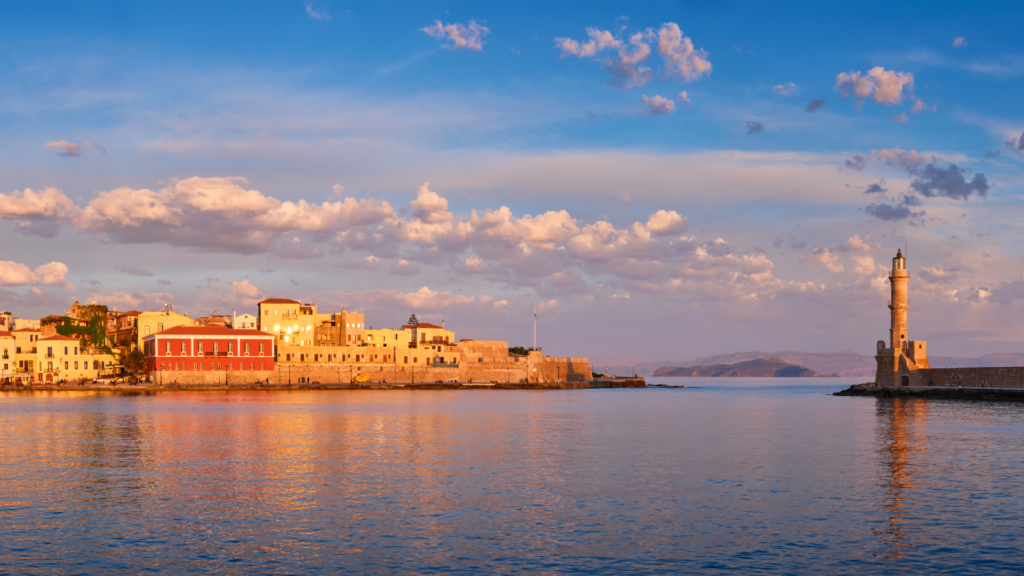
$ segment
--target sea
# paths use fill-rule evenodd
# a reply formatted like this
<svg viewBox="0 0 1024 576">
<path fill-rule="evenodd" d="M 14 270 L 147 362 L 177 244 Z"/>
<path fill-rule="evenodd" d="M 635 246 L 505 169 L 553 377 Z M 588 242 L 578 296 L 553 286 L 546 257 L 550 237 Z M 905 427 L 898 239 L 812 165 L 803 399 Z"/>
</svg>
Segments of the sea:
<svg viewBox="0 0 1024 576">
<path fill-rule="evenodd" d="M 687 387 L 671 388 L 530 391 L 464 390 L 171 392 L 131 395 L 101 393 L 0 391 L 0 574 L 33 574 L 1013 574 L 1024 574 L 1024 402 L 832 397 L 863 378 L 652 378 L 647 381 Z"/>
</svg>

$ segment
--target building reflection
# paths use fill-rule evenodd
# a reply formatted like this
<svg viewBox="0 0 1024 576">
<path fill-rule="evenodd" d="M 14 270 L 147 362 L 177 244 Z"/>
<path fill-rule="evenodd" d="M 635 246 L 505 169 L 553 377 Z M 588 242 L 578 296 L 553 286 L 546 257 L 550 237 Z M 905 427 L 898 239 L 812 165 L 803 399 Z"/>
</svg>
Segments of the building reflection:
<svg viewBox="0 0 1024 576">
<path fill-rule="evenodd" d="M 925 399 L 897 398 L 893 399 L 879 399 L 876 404 L 878 455 L 882 477 L 880 486 L 883 490 L 884 496 L 882 507 L 887 518 L 885 529 L 874 529 L 875 534 L 882 542 L 885 551 L 883 557 L 888 560 L 901 558 L 913 542 L 906 530 L 911 493 L 916 486 L 915 477 L 920 460 L 927 445 L 927 435 L 923 430 L 927 421 L 928 405 Z"/>
</svg>

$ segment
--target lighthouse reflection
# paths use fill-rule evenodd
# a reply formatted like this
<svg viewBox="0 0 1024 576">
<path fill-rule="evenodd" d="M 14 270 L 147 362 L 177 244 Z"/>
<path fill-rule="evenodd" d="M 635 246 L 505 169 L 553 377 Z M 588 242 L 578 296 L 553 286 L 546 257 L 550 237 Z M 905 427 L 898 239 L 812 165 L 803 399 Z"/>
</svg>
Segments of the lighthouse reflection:
<svg viewBox="0 0 1024 576">
<path fill-rule="evenodd" d="M 911 494 L 916 485 L 915 478 L 920 461 L 927 444 L 927 435 L 922 432 L 927 420 L 928 405 L 926 400 L 897 398 L 893 399 L 878 399 L 876 408 L 877 422 L 878 459 L 881 472 L 881 486 L 884 497 L 882 507 L 887 518 L 885 529 L 872 529 L 883 543 L 885 559 L 899 559 L 914 542 L 906 531 L 908 512 Z"/>
</svg>

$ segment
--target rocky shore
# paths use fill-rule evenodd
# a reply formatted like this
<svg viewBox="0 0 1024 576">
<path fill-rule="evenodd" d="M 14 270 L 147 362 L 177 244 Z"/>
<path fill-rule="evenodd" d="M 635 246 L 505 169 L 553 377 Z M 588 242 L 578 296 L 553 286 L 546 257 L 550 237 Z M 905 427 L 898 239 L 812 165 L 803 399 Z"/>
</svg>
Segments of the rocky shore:
<svg viewBox="0 0 1024 576">
<path fill-rule="evenodd" d="M 72 392 L 109 392 L 123 394 L 139 394 L 155 392 L 195 391 L 255 391 L 366 390 L 556 390 L 577 389 L 646 388 L 645 379 L 641 378 L 614 378 L 567 382 L 521 383 L 436 383 L 410 384 L 382 384 L 378 383 L 356 384 L 345 383 L 273 384 L 186 385 L 129 384 L 107 385 L 90 384 L 80 385 L 50 385 L 28 386 L 9 385 L 0 387 L 1 392 L 38 392 L 43 391 Z"/>
</svg>

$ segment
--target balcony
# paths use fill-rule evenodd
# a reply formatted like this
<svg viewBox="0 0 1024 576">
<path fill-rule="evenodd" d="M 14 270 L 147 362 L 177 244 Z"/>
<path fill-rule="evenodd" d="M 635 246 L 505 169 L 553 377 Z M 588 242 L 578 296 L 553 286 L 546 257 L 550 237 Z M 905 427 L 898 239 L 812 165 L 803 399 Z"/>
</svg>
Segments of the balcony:
<svg viewBox="0 0 1024 576">
<path fill-rule="evenodd" d="M 206 352 L 201 354 L 202 356 L 209 357 L 228 357 L 230 354 L 227 352 Z"/>
</svg>

